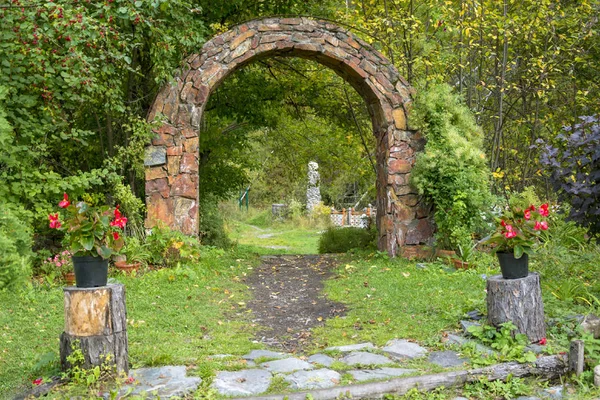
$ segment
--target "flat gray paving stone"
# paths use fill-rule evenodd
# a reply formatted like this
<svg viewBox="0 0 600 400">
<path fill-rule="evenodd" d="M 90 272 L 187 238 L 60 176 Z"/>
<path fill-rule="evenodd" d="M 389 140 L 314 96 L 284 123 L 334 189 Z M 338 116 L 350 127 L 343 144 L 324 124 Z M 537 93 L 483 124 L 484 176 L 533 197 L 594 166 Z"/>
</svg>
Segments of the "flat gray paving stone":
<svg viewBox="0 0 600 400">
<path fill-rule="evenodd" d="M 374 380 L 385 379 L 393 377 L 396 377 L 412 373 L 418 370 L 411 369 L 393 368 L 384 367 L 379 369 L 367 370 L 352 370 L 348 371 L 357 381 L 361 381 Z"/>
<path fill-rule="evenodd" d="M 310 356 L 307 361 L 314 364 L 314 363 L 322 365 L 328 367 L 335 361 L 335 359 L 329 356 L 322 354 L 316 354 L 311 356 Z"/>
<path fill-rule="evenodd" d="M 461 320 L 460 323 L 462 329 L 465 336 L 467 337 L 471 337 L 473 335 L 467 330 L 472 326 L 481 326 L 481 324 L 476 322 L 464 320 Z"/>
<path fill-rule="evenodd" d="M 544 389 L 540 392 L 541 396 L 545 398 L 554 399 L 562 399 L 563 397 L 563 386 L 555 386 Z"/>
<path fill-rule="evenodd" d="M 525 351 L 530 351 L 536 354 L 540 354 L 543 353 L 546 347 L 538 344 L 533 343 L 535 344 L 531 344 L 525 347 Z"/>
<path fill-rule="evenodd" d="M 448 342 L 446 343 L 453 344 L 463 345 L 469 343 L 474 343 L 477 351 L 485 354 L 492 355 L 495 353 L 494 350 L 477 342 L 473 340 L 470 340 L 461 336 L 453 334 L 448 334 Z"/>
<path fill-rule="evenodd" d="M 338 351 L 343 353 L 356 351 L 366 349 L 374 349 L 375 347 L 372 343 L 368 342 L 364 343 L 356 344 L 351 345 L 337 346 L 335 346 L 326 348 L 325 350 L 330 351 Z"/>
<path fill-rule="evenodd" d="M 351 366 L 358 365 L 379 365 L 390 364 L 395 363 L 390 359 L 382 355 L 365 352 L 352 352 L 344 357 L 340 360 L 341 362 Z"/>
<path fill-rule="evenodd" d="M 515 399 L 516 400 L 542 400 L 538 397 L 528 396 L 522 396 Z"/>
<path fill-rule="evenodd" d="M 327 369 L 317 369 L 319 370 L 299 371 L 285 377 L 284 380 L 290 384 L 290 388 L 294 390 L 319 389 L 330 388 L 340 383 L 341 376 L 338 372 Z"/>
<path fill-rule="evenodd" d="M 428 361 L 441 367 L 445 368 L 461 366 L 470 360 L 466 358 L 460 358 L 456 352 L 449 350 L 445 351 L 432 352 L 429 356 Z"/>
<path fill-rule="evenodd" d="M 251 352 L 241 357 L 245 359 L 254 361 L 258 358 L 283 359 L 291 357 L 291 354 L 276 352 L 268 350 L 252 350 Z"/>
<path fill-rule="evenodd" d="M 454 400 L 469 400 L 468 398 L 462 397 L 458 396 L 460 397 L 456 397 L 452 399 Z"/>
<path fill-rule="evenodd" d="M 211 386 L 218 391 L 221 395 L 230 396 L 236 396 L 257 395 L 266 391 L 271 384 L 272 374 L 268 371 L 260 369 L 252 369 L 248 370 L 242 370 L 233 372 L 225 371 L 218 372 Z"/>
<path fill-rule="evenodd" d="M 314 366 L 308 362 L 301 360 L 297 358 L 287 358 L 278 360 L 265 362 L 259 365 L 261 367 L 273 373 L 288 373 L 300 370 L 310 370 L 314 368 Z"/>
<path fill-rule="evenodd" d="M 412 359 L 422 357 L 427 354 L 427 350 L 415 343 L 410 342 L 406 340 L 400 339 L 393 339 L 386 344 L 386 346 L 380 350 L 397 359 L 401 359 L 405 358 Z"/>
<path fill-rule="evenodd" d="M 149 399 L 157 398 L 164 399 L 172 397 L 182 397 L 191 392 L 195 391 L 203 380 L 198 377 L 186 377 L 186 366 L 165 366 L 163 367 L 143 368 L 132 370 L 129 375 L 136 380 L 131 384 L 124 384 L 120 391 L 121 396 L 126 394 L 128 390 L 133 389 L 130 395 L 144 396 Z"/>
</svg>

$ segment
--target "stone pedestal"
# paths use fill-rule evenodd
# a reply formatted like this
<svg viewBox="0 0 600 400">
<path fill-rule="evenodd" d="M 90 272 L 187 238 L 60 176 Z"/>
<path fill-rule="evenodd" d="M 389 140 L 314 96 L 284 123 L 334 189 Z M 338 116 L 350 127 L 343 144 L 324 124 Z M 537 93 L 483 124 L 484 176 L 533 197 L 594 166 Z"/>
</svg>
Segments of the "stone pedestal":
<svg viewBox="0 0 600 400">
<path fill-rule="evenodd" d="M 125 287 L 119 284 L 93 288 L 64 287 L 64 301 L 65 329 L 60 338 L 60 354 L 62 369 L 70 368 L 67 358 L 73 351 L 73 347 L 77 346 L 82 350 L 84 357 L 84 369 L 108 363 L 115 365 L 117 372 L 128 373 L 128 347 L 126 322 Z"/>
<path fill-rule="evenodd" d="M 539 275 L 531 272 L 527 277 L 519 279 L 504 279 L 500 274 L 487 279 L 487 298 L 488 320 L 489 325 L 498 326 L 505 322 L 512 321 L 520 333 L 526 334 L 531 342 L 537 342 L 546 336 L 543 305 Z"/>
</svg>

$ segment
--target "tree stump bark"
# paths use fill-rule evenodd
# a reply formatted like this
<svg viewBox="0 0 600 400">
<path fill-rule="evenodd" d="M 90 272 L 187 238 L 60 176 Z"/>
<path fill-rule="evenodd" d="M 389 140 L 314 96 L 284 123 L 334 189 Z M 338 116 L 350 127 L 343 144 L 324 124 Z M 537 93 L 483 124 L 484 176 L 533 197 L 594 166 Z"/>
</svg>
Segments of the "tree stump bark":
<svg viewBox="0 0 600 400">
<path fill-rule="evenodd" d="M 128 344 L 126 326 L 125 288 L 122 284 L 91 288 L 64 287 L 64 303 L 65 329 L 60 338 L 60 355 L 62 368 L 67 369 L 71 367 L 66 358 L 76 349 L 80 349 L 84 357 L 83 368 L 89 368 L 106 364 L 113 364 L 118 372 L 128 373 Z"/>
<path fill-rule="evenodd" d="M 487 297 L 488 323 L 494 326 L 498 326 L 511 320 L 517 328 L 518 332 L 526 335 L 531 342 L 537 342 L 546 336 L 546 329 L 544 319 L 544 311 L 540 284 L 539 273 L 530 273 L 527 277 L 519 279 L 503 279 L 501 275 L 489 277 L 487 281 Z"/>
</svg>

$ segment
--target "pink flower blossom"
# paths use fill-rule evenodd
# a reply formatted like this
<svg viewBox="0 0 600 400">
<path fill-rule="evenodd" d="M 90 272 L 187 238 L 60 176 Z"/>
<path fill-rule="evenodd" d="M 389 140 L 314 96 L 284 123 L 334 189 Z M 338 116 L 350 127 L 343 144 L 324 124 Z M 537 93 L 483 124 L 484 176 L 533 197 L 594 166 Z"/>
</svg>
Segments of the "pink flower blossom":
<svg viewBox="0 0 600 400">
<path fill-rule="evenodd" d="M 34 386 L 35 385 L 38 386 L 42 384 L 43 382 L 43 378 L 38 378 L 33 381 Z"/>
<path fill-rule="evenodd" d="M 528 209 L 524 211 L 524 216 L 525 220 L 530 220 L 531 216 L 531 211 Z"/>
<path fill-rule="evenodd" d="M 548 229 L 548 225 L 547 221 L 536 221 L 534 228 L 534 230 L 544 230 L 544 231 Z"/>
<path fill-rule="evenodd" d="M 56 214 L 49 214 L 48 216 L 49 222 L 50 220 L 49 227 L 52 229 L 59 229 L 61 226 L 61 224 L 59 220 L 58 221 L 59 216 L 57 212 Z"/>
<path fill-rule="evenodd" d="M 549 215 L 548 204 L 549 203 L 544 203 L 539 207 L 538 211 L 540 215 L 546 217 Z"/>
<path fill-rule="evenodd" d="M 545 345 L 547 344 L 547 340 L 544 336 L 538 343 L 541 345 Z"/>
<path fill-rule="evenodd" d="M 508 239 L 513 238 L 517 236 L 517 234 L 514 230 L 512 226 L 513 225 L 506 224 L 505 227 L 506 231 L 504 232 L 504 236 Z"/>
<path fill-rule="evenodd" d="M 63 200 L 59 202 L 58 206 L 61 208 L 66 208 L 71 204 L 68 198 L 68 197 L 67 193 L 64 193 L 63 196 Z"/>
<path fill-rule="evenodd" d="M 118 232 L 112 232 L 113 238 L 115 241 L 119 239 L 119 237 L 120 237 Z"/>
</svg>

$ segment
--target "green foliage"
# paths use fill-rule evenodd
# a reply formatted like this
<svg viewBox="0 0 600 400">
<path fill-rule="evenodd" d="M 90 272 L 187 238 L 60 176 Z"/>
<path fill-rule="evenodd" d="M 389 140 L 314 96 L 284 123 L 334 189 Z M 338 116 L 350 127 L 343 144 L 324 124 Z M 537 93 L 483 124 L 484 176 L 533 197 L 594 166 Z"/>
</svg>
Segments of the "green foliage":
<svg viewBox="0 0 600 400">
<path fill-rule="evenodd" d="M 596 339 L 592 333 L 584 332 L 581 334 L 581 338 L 584 342 L 584 348 L 585 362 L 591 369 L 600 364 L 600 338 Z"/>
<path fill-rule="evenodd" d="M 251 65 L 234 73 L 211 95 L 200 139 L 201 170 L 200 177 L 204 193 L 211 192 L 222 198 L 250 182 L 251 186 L 250 200 L 253 205 L 266 206 L 275 203 L 290 203 L 290 199 L 305 198 L 307 165 L 309 161 L 318 161 L 321 177 L 321 192 L 325 203 L 342 206 L 348 188 L 356 186 L 360 196 L 366 191 L 370 197 L 365 196 L 365 204 L 373 201 L 375 174 L 369 158 L 373 158 L 376 146 L 369 115 L 362 98 L 349 85 L 327 68 L 308 60 L 275 58 Z"/>
<path fill-rule="evenodd" d="M 216 201 L 204 195 L 201 200 L 199 209 L 200 215 L 199 231 L 200 241 L 203 245 L 208 245 L 223 248 L 229 248 L 232 244 L 225 231 L 223 217 L 221 216 L 219 208 Z"/>
<path fill-rule="evenodd" d="M 128 237 L 123 248 L 121 249 L 120 254 L 126 255 L 126 261 L 129 263 L 140 263 L 143 267 L 148 266 L 152 256 L 147 244 L 142 242 L 139 238 L 135 237 Z"/>
<path fill-rule="evenodd" d="M 425 151 L 417 156 L 417 160 L 411 175 L 411 181 L 422 195 L 435 206 L 435 221 L 438 229 L 436 236 L 438 245 L 456 250 L 460 247 L 470 246 L 471 237 L 481 218 L 481 213 L 490 200 L 488 173 L 485 156 L 482 150 L 481 128 L 477 126 L 473 116 L 466 106 L 462 105 L 458 97 L 448 85 L 437 85 L 421 92 L 416 98 L 414 115 L 417 125 L 427 140 Z"/>
<path fill-rule="evenodd" d="M 110 192 L 115 180 L 127 182 L 138 195 L 143 195 L 143 185 L 136 185 L 140 179 L 142 147 L 147 144 L 151 133 L 144 118 L 157 90 L 180 64 L 183 55 L 198 49 L 204 39 L 205 28 L 198 14 L 190 12 L 191 4 L 187 0 L 164 1 L 135 1 L 116 0 L 108 2 L 62 2 L 42 1 L 22 7 L 15 3 L 0 10 L 0 86 L 7 88 L 0 91 L 0 143 L 5 150 L 0 155 L 0 197 L 11 203 L 21 204 L 34 212 L 36 232 L 47 233 L 42 227 L 56 197 L 66 191 L 77 196 L 91 191 Z M 12 130 L 7 130 L 5 120 L 12 124 Z"/>
<path fill-rule="evenodd" d="M 445 387 L 439 387 L 429 391 L 420 391 L 416 388 L 409 390 L 404 396 L 400 396 L 391 394 L 384 395 L 383 399 L 386 400 L 445 400 L 454 397 L 445 392 Z"/>
<path fill-rule="evenodd" d="M 146 239 L 146 246 L 150 253 L 150 262 L 155 265 L 171 268 L 186 265 L 198 261 L 200 257 L 200 253 L 198 239 L 187 236 L 178 231 L 174 231 L 166 227 L 154 227 Z"/>
<path fill-rule="evenodd" d="M 62 375 L 63 379 L 69 379 L 74 385 L 83 385 L 89 387 L 96 385 L 104 376 L 105 373 L 111 369 L 108 366 L 109 359 L 101 366 L 96 366 L 86 369 L 84 367 L 85 360 L 79 342 L 75 341 L 72 346 L 72 350 L 66 359 L 70 366 Z"/>
<path fill-rule="evenodd" d="M 319 254 L 332 253 L 343 253 L 353 249 L 362 250 L 375 250 L 377 233 L 375 229 L 366 229 L 351 227 L 338 228 L 336 227 L 330 227 L 324 232 L 322 234 L 319 240 Z"/>
<path fill-rule="evenodd" d="M 466 384 L 464 392 L 468 397 L 481 398 L 492 398 L 494 399 L 501 398 L 509 400 L 512 399 L 529 394 L 532 391 L 522 378 L 514 378 L 511 374 L 506 378 L 506 382 L 499 380 L 489 380 L 485 377 L 480 378 L 477 382 Z"/>
<path fill-rule="evenodd" d="M 0 208 L 3 212 L 0 216 L 0 290 L 9 287 L 15 287 L 23 283 L 31 275 L 30 266 L 32 235 L 30 228 L 23 220 L 25 214 L 24 210 L 16 208 L 0 202 Z"/>
<path fill-rule="evenodd" d="M 598 115 L 600 108 L 597 99 L 600 93 L 600 83 L 597 79 L 600 38 L 597 34 L 597 2 L 593 0 L 562 2 L 558 8 L 555 2 L 532 0 L 512 1 L 482 0 L 472 1 L 450 0 L 396 0 L 392 1 L 355 1 L 346 3 L 347 7 L 339 11 L 337 18 L 362 29 L 355 31 L 383 52 L 414 87 L 421 88 L 440 82 L 451 83 L 464 98 L 465 102 L 475 114 L 485 133 L 485 147 L 491 169 L 495 175 L 495 186 L 499 194 L 506 189 L 518 189 L 532 184 L 546 189 L 537 159 L 541 151 L 530 147 L 539 138 L 553 138 L 565 124 L 569 126 L 577 122 L 577 115 Z"/>
<path fill-rule="evenodd" d="M 536 358 L 534 353 L 530 352 L 524 353 L 524 349 L 529 343 L 528 339 L 526 335 L 515 332 L 516 326 L 511 322 L 504 322 L 498 329 L 490 325 L 472 326 L 467 329 L 473 336 L 477 338 L 483 343 L 490 346 L 497 351 L 507 360 L 515 360 L 521 362 L 534 362 Z"/>
</svg>

